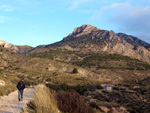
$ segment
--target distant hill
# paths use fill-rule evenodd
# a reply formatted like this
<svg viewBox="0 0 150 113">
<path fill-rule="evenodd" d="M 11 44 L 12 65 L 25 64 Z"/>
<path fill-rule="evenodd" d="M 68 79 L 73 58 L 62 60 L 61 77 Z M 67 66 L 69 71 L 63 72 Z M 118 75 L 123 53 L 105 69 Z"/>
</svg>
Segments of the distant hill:
<svg viewBox="0 0 150 113">
<path fill-rule="evenodd" d="M 25 45 L 23 46 L 17 46 L 10 43 L 6 42 L 2 40 L 0 40 L 0 46 L 9 50 L 16 53 L 22 54 L 26 56 L 28 53 L 28 51 L 32 49 L 32 47 L 30 46 Z"/>
</svg>

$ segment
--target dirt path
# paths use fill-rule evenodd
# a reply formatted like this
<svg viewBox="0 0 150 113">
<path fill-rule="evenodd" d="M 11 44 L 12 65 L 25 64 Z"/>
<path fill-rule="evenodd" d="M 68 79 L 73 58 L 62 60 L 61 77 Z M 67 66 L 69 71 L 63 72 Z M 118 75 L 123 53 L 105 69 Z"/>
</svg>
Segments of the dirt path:
<svg viewBox="0 0 150 113">
<path fill-rule="evenodd" d="M 18 98 L 18 91 L 15 91 L 8 95 L 9 96 L 4 96 L 0 97 L 0 113 L 20 113 L 21 109 L 26 107 L 27 103 L 32 99 L 33 99 L 35 92 L 36 91 L 32 88 L 26 88 L 24 91 L 24 97 L 23 101 L 20 101 L 19 103 Z"/>
</svg>

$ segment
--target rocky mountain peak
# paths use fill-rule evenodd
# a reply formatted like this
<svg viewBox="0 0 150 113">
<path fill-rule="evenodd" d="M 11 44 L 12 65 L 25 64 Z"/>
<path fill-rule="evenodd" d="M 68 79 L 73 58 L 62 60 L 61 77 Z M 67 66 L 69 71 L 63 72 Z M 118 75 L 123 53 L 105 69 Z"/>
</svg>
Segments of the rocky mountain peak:
<svg viewBox="0 0 150 113">
<path fill-rule="evenodd" d="M 85 35 L 90 33 L 94 31 L 100 30 L 102 30 L 98 28 L 89 24 L 84 24 L 80 27 L 75 28 L 73 32 L 66 37 L 65 36 L 64 40 L 67 39 L 78 37 L 82 35 Z"/>
<path fill-rule="evenodd" d="M 83 24 L 81 27 L 79 27 L 75 28 L 72 34 L 75 34 L 73 35 L 81 33 L 83 34 L 86 34 L 96 30 L 101 30 L 96 27 L 88 24 L 88 25 Z"/>
<path fill-rule="evenodd" d="M 112 29 L 110 32 L 110 36 L 112 36 L 116 35 L 114 31 Z"/>
</svg>

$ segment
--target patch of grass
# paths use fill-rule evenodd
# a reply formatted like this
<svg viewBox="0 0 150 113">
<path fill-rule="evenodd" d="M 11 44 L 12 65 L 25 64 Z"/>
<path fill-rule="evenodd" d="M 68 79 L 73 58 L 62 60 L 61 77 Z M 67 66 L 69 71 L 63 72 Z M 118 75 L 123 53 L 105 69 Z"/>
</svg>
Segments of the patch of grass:
<svg viewBox="0 0 150 113">
<path fill-rule="evenodd" d="M 57 102 L 54 97 L 54 93 L 53 95 L 46 86 L 42 85 L 39 85 L 35 88 L 36 92 L 33 102 L 32 100 L 27 106 L 27 111 L 30 113 L 60 113 L 60 112 L 57 107 Z"/>
<path fill-rule="evenodd" d="M 51 77 L 51 80 L 53 84 L 59 84 L 57 85 L 64 84 L 64 83 L 70 86 L 75 86 L 79 85 L 84 86 L 92 84 L 99 84 L 102 82 L 99 80 L 87 77 L 80 76 L 75 74 L 74 75 L 68 74 L 61 74 L 61 75 L 53 77 Z"/>
<path fill-rule="evenodd" d="M 9 94 L 17 89 L 15 85 L 5 85 L 7 86 L 0 87 L 0 96 L 7 95 Z"/>
</svg>

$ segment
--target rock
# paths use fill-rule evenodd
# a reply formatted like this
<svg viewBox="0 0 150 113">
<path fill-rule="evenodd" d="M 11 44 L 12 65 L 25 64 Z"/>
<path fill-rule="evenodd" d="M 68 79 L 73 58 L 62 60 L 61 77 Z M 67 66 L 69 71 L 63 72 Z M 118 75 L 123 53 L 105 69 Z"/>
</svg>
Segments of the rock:
<svg viewBox="0 0 150 113">
<path fill-rule="evenodd" d="M 94 26 L 88 24 L 88 25 L 83 24 L 81 27 L 78 27 L 74 29 L 73 33 L 69 34 L 68 36 L 63 39 L 63 40 L 67 40 L 71 38 L 69 37 L 79 37 L 79 36 L 87 34 L 92 32 L 93 31 L 100 30 L 100 29 Z"/>
<path fill-rule="evenodd" d="M 105 106 L 99 106 L 102 110 L 103 111 L 107 113 L 111 110 L 109 109 Z"/>
<path fill-rule="evenodd" d="M 56 70 L 55 66 L 52 65 L 52 64 L 48 64 L 50 65 L 46 68 L 50 71 L 55 71 Z"/>
<path fill-rule="evenodd" d="M 16 53 L 20 52 L 19 51 L 19 49 L 14 45 L 10 43 L 8 43 L 2 40 L 0 40 L 0 44 L 1 46 L 10 50 Z"/>
<path fill-rule="evenodd" d="M 0 86 L 5 86 L 5 81 L 1 80 L 0 81 Z"/>
</svg>

